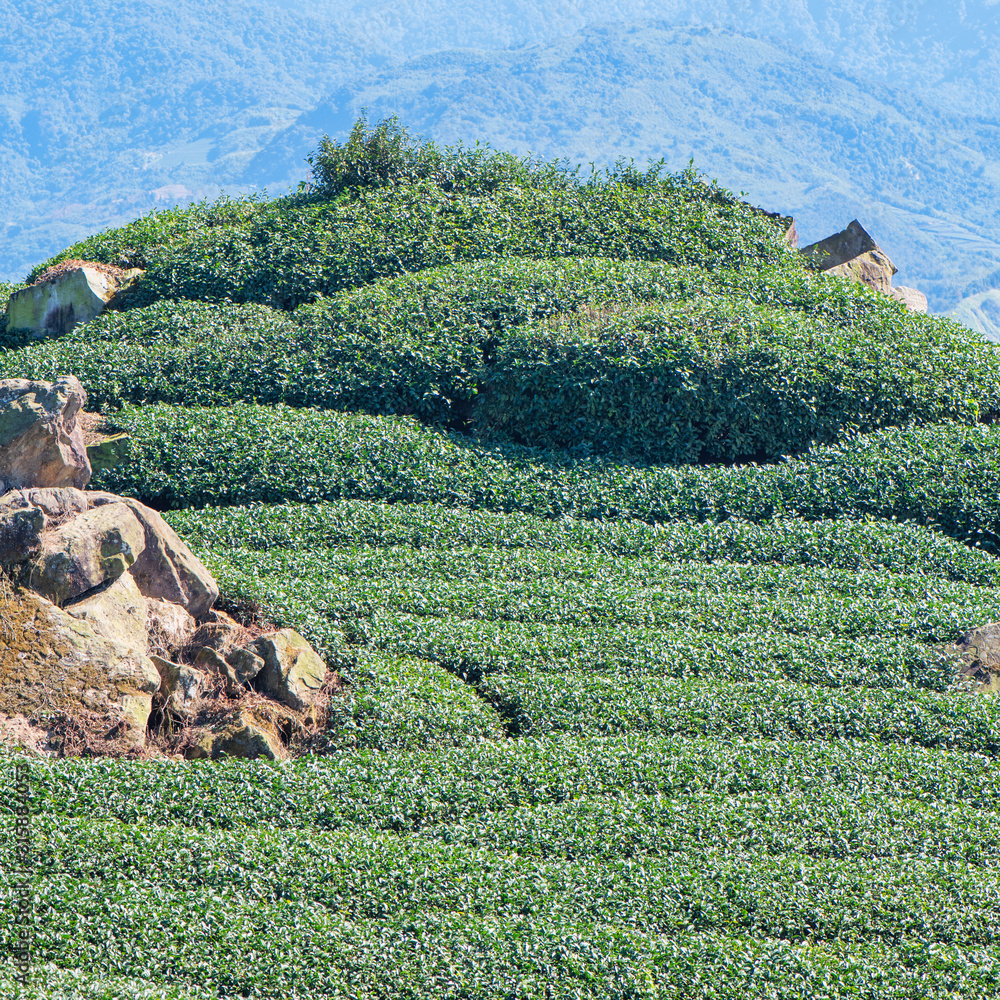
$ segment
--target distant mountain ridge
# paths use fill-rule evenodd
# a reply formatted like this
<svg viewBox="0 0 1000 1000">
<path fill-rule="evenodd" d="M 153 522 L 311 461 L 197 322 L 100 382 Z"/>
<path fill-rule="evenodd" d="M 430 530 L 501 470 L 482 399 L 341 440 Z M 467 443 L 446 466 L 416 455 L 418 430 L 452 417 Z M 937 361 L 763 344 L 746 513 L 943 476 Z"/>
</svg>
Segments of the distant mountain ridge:
<svg viewBox="0 0 1000 1000">
<path fill-rule="evenodd" d="M 697 167 L 753 201 L 798 215 L 805 239 L 819 238 L 859 216 L 895 258 L 903 280 L 928 292 L 933 309 L 944 310 L 1000 284 L 1000 127 L 1000 58 L 996 44 L 999 3 L 846 0 L 834 10 L 815 0 L 624 2 L 613 11 L 591 0 L 544 5 L 522 2 L 447 4 L 440 0 L 389 4 L 249 1 L 239 7 L 141 0 L 116 19 L 108 3 L 44 6 L 36 0 L 0 1 L 0 48 L 10 69 L 0 87 L 0 278 L 19 278 L 36 262 L 93 229 L 194 197 L 266 187 L 274 192 L 305 177 L 304 158 L 324 131 L 342 136 L 364 106 L 372 117 L 396 113 L 415 131 L 444 142 L 485 140 L 499 146 L 582 162 L 664 157 L 677 170 L 693 155 Z"/>
<path fill-rule="evenodd" d="M 486 134 L 500 147 L 568 157 L 572 163 L 606 162 L 608 150 L 624 150 L 641 162 L 663 156 L 674 169 L 693 157 L 697 166 L 763 206 L 796 215 L 807 242 L 833 233 L 858 216 L 900 266 L 899 283 L 919 284 L 939 312 L 951 307 L 979 282 L 994 277 L 1000 258 L 995 226 L 973 224 L 972 218 L 1000 220 L 1000 175 L 976 146 L 991 144 L 1000 150 L 1000 127 L 926 107 L 914 94 L 848 76 L 768 42 L 705 27 L 679 28 L 659 21 L 590 28 L 558 43 L 502 53 L 458 51 L 423 56 L 378 71 L 363 85 L 342 89 L 281 133 L 252 162 L 244 179 L 262 186 L 281 180 L 278 172 L 322 132 L 343 134 L 363 107 L 374 117 L 396 113 L 415 130 L 445 142 Z"/>
</svg>

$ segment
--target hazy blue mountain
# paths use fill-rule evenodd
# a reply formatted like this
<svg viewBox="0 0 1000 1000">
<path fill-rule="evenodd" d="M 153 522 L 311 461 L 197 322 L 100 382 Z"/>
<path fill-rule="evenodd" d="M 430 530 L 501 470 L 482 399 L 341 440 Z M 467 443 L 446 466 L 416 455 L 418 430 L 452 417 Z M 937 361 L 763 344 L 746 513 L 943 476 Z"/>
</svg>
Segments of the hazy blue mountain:
<svg viewBox="0 0 1000 1000">
<path fill-rule="evenodd" d="M 1000 343 L 1000 290 L 995 289 L 965 298 L 957 307 L 947 313 L 954 319 L 982 333 L 993 342 Z"/>
<path fill-rule="evenodd" d="M 901 267 L 897 282 L 919 284 L 937 309 L 949 308 L 1000 267 L 1000 168 L 983 150 L 1000 150 L 1000 127 L 994 122 L 929 106 L 912 92 L 834 70 L 811 55 L 792 54 L 775 43 L 708 28 L 675 28 L 661 21 L 587 29 L 558 43 L 499 53 L 457 51 L 427 55 L 385 68 L 363 84 L 343 88 L 278 136 L 251 164 L 244 179 L 262 185 L 287 180 L 281 169 L 303 156 L 319 132 L 342 134 L 364 106 L 372 117 L 395 113 L 421 133 L 448 143 L 483 135 L 501 147 L 569 158 L 574 163 L 602 162 L 620 153 L 642 161 L 664 157 L 674 169 L 693 157 L 698 167 L 760 204 L 797 215 L 804 240 L 820 239 L 858 216 Z"/>
<path fill-rule="evenodd" d="M 664 157 L 677 170 L 693 155 L 698 168 L 759 203 L 798 214 L 805 239 L 817 238 L 859 216 L 894 257 L 906 281 L 923 287 L 938 310 L 1000 286 L 1000 156 L 1000 2 L 923 0 L 728 0 L 625 0 L 612 6 L 595 0 L 347 2 L 247 0 L 240 5 L 142 0 L 130 6 L 0 1 L 0 278 L 21 277 L 35 262 L 87 232 L 164 205 L 256 187 L 277 191 L 305 177 L 304 158 L 323 131 L 342 136 L 365 105 L 371 119 L 395 112 L 416 131 L 445 142 L 475 140 L 580 162 Z"/>
</svg>

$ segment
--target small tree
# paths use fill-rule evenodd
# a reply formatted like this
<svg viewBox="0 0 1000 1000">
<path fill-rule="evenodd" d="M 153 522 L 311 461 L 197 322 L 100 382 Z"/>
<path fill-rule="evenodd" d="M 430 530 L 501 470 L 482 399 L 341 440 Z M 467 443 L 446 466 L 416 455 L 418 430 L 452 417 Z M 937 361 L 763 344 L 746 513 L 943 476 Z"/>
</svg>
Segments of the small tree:
<svg viewBox="0 0 1000 1000">
<path fill-rule="evenodd" d="M 320 197 L 332 198 L 344 191 L 428 181 L 445 191 L 462 191 L 485 194 L 505 185 L 543 183 L 550 185 L 566 181 L 566 171 L 557 164 L 543 164 L 529 157 L 520 158 L 511 154 L 498 152 L 487 145 L 468 148 L 461 146 L 440 148 L 432 142 L 422 142 L 413 138 L 395 116 L 380 121 L 374 129 L 368 129 L 366 116 L 362 115 L 353 127 L 348 139 L 342 145 L 326 135 L 321 139 L 317 150 L 308 157 L 316 192 Z"/>
</svg>

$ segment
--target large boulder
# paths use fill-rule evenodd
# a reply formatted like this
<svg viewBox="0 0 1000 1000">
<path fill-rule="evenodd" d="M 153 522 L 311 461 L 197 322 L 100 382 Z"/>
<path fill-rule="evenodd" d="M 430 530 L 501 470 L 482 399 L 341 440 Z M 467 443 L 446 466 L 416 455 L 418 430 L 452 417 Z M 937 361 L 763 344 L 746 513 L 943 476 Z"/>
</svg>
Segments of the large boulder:
<svg viewBox="0 0 1000 1000">
<path fill-rule="evenodd" d="M 208 570 L 159 514 L 135 500 L 97 491 L 86 493 L 91 508 L 120 503 L 126 504 L 143 527 L 145 538 L 144 549 L 130 570 L 144 597 L 160 599 L 179 605 L 196 618 L 204 616 L 219 596 L 218 585 Z"/>
<path fill-rule="evenodd" d="M 7 328 L 29 330 L 39 336 L 65 334 L 78 324 L 88 322 L 101 313 L 114 296 L 137 279 L 143 273 L 137 269 L 127 270 L 95 262 L 70 260 L 47 270 L 31 285 L 12 293 L 7 308 Z"/>
<path fill-rule="evenodd" d="M 224 757 L 261 758 L 276 760 L 286 759 L 289 755 L 274 725 L 248 708 L 238 708 L 202 733 L 195 743 L 184 752 L 187 759 L 216 759 Z"/>
<path fill-rule="evenodd" d="M 187 724 L 195 719 L 204 706 L 214 698 L 218 691 L 219 681 L 207 672 L 188 664 L 181 664 L 153 655 L 152 660 L 161 675 L 161 696 L 163 711 L 173 719 Z"/>
<path fill-rule="evenodd" d="M 80 514 L 54 530 L 43 532 L 39 552 L 31 561 L 26 572 L 26 583 L 29 588 L 59 605 L 63 605 L 108 582 L 116 580 L 132 566 L 145 547 L 145 531 L 131 511 L 123 502 L 95 508 Z"/>
<path fill-rule="evenodd" d="M 65 375 L 52 383 L 22 379 L 0 380 L 0 493 L 13 488 L 40 487 L 85 487 L 91 477 L 91 468 L 77 415 L 86 401 L 86 393 L 78 379 Z"/>
<path fill-rule="evenodd" d="M 891 297 L 902 303 L 911 311 L 921 313 L 927 313 L 928 309 L 928 301 L 926 295 L 918 290 L 907 286 L 894 286 L 890 290 Z"/>
<path fill-rule="evenodd" d="M 147 598 L 147 630 L 151 652 L 167 657 L 188 646 L 198 626 L 195 618 L 181 606 L 156 598 Z"/>
<path fill-rule="evenodd" d="M 846 229 L 823 240 L 802 248 L 800 252 L 805 256 L 821 271 L 851 279 L 885 294 L 891 294 L 891 278 L 898 271 L 889 258 L 857 220 L 853 220 Z"/>
<path fill-rule="evenodd" d="M 147 609 L 146 599 L 140 594 L 135 582 L 129 574 L 122 574 L 111 585 L 65 607 L 65 611 L 76 619 L 87 622 L 96 632 L 113 643 L 122 651 L 132 651 L 142 657 L 148 656 Z"/>
<path fill-rule="evenodd" d="M 959 675 L 969 686 L 978 691 L 995 693 L 1000 691 L 1000 623 L 989 623 L 973 629 L 961 636 L 957 643 L 946 645 L 943 649 L 944 655 L 957 659 Z"/>
<path fill-rule="evenodd" d="M 9 600 L 4 610 L 5 628 L 0 648 L 0 714 L 10 718 L 20 714 L 31 719 L 44 718 L 51 713 L 65 713 L 73 718 L 89 712 L 124 722 L 136 742 L 143 740 L 151 696 L 160 687 L 160 676 L 139 642 L 121 642 L 121 635 L 130 636 L 125 621 L 131 614 L 136 595 L 125 583 L 117 593 L 103 593 L 104 608 L 76 609 L 76 616 L 37 595 L 21 592 Z M 98 631 L 111 618 L 117 619 L 121 633 L 115 639 Z"/>
</svg>

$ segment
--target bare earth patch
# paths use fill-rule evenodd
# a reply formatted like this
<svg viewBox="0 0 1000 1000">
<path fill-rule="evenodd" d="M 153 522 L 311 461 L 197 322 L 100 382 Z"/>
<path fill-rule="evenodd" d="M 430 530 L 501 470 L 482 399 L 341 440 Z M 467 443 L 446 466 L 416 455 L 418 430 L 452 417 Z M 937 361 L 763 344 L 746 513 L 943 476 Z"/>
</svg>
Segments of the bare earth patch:
<svg viewBox="0 0 1000 1000">
<path fill-rule="evenodd" d="M 33 285 L 41 285 L 55 280 L 61 275 L 84 266 L 91 268 L 120 284 L 123 277 L 128 273 L 127 269 L 99 262 L 76 259 L 70 259 L 55 265 L 45 270 L 35 281 Z"/>
</svg>

